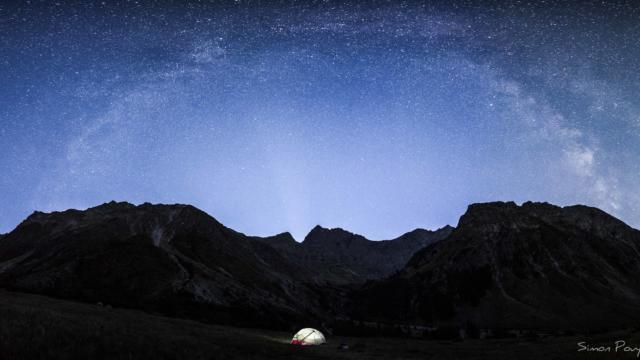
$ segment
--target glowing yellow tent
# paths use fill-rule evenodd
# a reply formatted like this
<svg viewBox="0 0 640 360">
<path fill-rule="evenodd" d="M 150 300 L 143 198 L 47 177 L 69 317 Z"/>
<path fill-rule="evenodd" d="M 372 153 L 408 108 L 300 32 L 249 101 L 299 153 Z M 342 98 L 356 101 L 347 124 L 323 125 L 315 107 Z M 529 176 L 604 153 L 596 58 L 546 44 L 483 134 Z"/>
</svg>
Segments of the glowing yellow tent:
<svg viewBox="0 0 640 360">
<path fill-rule="evenodd" d="M 290 344 L 299 345 L 320 345 L 326 343 L 324 335 L 319 331 L 315 329 L 311 328 L 303 328 L 295 334 Z"/>
</svg>

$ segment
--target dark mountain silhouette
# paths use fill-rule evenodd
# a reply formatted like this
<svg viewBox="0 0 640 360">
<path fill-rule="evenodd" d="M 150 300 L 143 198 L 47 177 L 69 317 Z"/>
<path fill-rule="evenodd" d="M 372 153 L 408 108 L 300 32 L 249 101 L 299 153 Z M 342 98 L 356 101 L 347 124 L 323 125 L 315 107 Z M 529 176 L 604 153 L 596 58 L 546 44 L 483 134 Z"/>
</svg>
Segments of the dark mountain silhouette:
<svg viewBox="0 0 640 360">
<path fill-rule="evenodd" d="M 317 314 L 319 295 L 301 281 L 307 270 L 287 261 L 270 246 L 227 228 L 205 213 L 191 206 L 181 205 L 135 205 L 113 202 L 83 211 L 71 210 L 48 214 L 35 212 L 0 242 L 0 286 L 58 297 L 130 307 L 223 323 L 281 327 L 301 317 L 312 318 Z"/>
<path fill-rule="evenodd" d="M 316 239 L 316 235 L 324 230 L 314 229 L 304 244 L 298 244 L 288 232 L 267 238 L 249 237 L 227 228 L 206 213 L 187 205 L 139 205 L 112 202 L 83 211 L 73 210 L 50 213 L 35 212 L 0 241 L 0 287 L 90 302 L 98 302 L 220 323 L 232 323 L 236 325 L 279 327 L 331 317 L 345 299 L 338 298 L 345 291 L 332 286 L 385 276 L 404 265 L 411 255 L 436 236 L 425 230 L 412 233 L 394 242 L 374 242 L 343 231 L 327 230 L 326 239 Z M 380 261 L 383 255 L 390 262 L 374 272 L 375 261 Z"/>
<path fill-rule="evenodd" d="M 268 238 L 261 239 L 277 249 L 293 263 L 308 269 L 313 275 L 314 280 L 340 284 L 358 283 L 367 280 L 383 278 L 402 268 L 414 253 L 429 244 L 443 239 L 449 235 L 453 228 L 448 226 L 435 231 L 416 229 L 393 240 L 373 241 L 339 228 L 331 229 L 315 226 L 302 243 L 298 243 L 287 233 Z"/>
<path fill-rule="evenodd" d="M 446 227 L 436 231 L 418 229 L 389 241 L 373 241 L 341 229 L 314 228 L 300 244 L 288 233 L 263 238 L 247 236 L 226 227 L 207 214 L 189 205 L 135 205 L 113 202 L 83 211 L 73 210 L 45 214 L 36 211 L 11 232 L 0 237 L 0 287 L 68 299 L 112 305 L 217 323 L 277 328 L 293 328 L 301 324 L 336 330 L 354 323 L 376 323 L 379 328 L 403 324 L 461 328 L 577 330 L 600 330 L 636 326 L 640 320 L 640 232 L 598 209 L 582 206 L 559 207 L 543 203 L 491 203 L 471 205 L 456 228 Z"/>
<path fill-rule="evenodd" d="M 638 325 L 640 317 L 640 232 L 598 209 L 584 206 L 557 207 L 546 203 L 525 203 L 520 207 L 511 201 L 471 205 L 459 221 L 458 226 L 446 240 L 434 243 L 416 253 L 404 269 L 388 279 L 370 283 L 356 294 L 353 308 L 356 317 L 384 321 L 499 329 L 600 330 Z"/>
</svg>

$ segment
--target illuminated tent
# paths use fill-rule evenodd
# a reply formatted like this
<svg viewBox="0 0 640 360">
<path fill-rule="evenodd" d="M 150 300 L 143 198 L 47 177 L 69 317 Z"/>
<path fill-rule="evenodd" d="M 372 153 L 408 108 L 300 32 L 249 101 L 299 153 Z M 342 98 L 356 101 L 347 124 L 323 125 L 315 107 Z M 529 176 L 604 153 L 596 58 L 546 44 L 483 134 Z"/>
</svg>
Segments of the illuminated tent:
<svg viewBox="0 0 640 360">
<path fill-rule="evenodd" d="M 315 329 L 311 328 L 303 328 L 295 334 L 290 344 L 299 345 L 320 345 L 326 343 L 324 335 L 319 331 Z"/>
</svg>

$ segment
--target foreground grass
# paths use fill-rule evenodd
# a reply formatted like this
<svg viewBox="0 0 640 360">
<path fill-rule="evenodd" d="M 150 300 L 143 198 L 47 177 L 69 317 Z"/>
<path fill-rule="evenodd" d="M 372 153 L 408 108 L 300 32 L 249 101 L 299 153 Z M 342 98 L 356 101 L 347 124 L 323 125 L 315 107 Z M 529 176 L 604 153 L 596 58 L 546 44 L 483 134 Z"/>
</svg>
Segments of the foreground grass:
<svg viewBox="0 0 640 360">
<path fill-rule="evenodd" d="M 328 345 L 313 347 L 296 347 L 288 344 L 292 333 L 209 325 L 191 321 L 152 315 L 132 310 L 116 309 L 0 290 L 0 359 L 279 359 L 301 358 L 306 359 L 520 359 L 636 359 L 636 352 L 577 353 L 577 341 L 585 341 L 591 344 L 613 345 L 613 340 L 624 339 L 629 344 L 640 346 L 640 335 L 624 333 L 600 335 L 593 337 L 569 337 L 528 340 L 516 339 L 492 340 L 438 341 L 409 339 L 328 337 Z M 339 349 L 339 344 L 347 344 L 349 349 Z"/>
</svg>

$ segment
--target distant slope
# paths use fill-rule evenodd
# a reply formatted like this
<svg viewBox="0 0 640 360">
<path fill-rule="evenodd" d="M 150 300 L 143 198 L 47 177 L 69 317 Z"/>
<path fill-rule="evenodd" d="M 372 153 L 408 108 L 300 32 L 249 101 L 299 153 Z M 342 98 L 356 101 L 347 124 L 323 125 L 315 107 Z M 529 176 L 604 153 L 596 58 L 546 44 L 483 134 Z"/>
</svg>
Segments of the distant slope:
<svg viewBox="0 0 640 360">
<path fill-rule="evenodd" d="M 396 275 L 386 280 L 371 283 L 355 295 L 354 313 L 356 317 L 385 321 L 456 325 L 460 327 L 517 328 L 596 330 L 638 325 L 640 319 L 640 232 L 600 210 L 583 206 L 559 207 L 543 203 L 526 203 L 521 206 L 510 203 L 472 204 L 459 221 L 458 226 L 446 240 L 432 244 L 415 254 L 406 267 Z"/>
<path fill-rule="evenodd" d="M 261 239 L 277 249 L 293 263 L 308 269 L 315 281 L 343 284 L 363 282 L 367 280 L 383 278 L 402 268 L 415 252 L 434 242 L 438 241 L 448 236 L 453 228 L 448 226 L 435 231 L 416 229 L 393 240 L 373 241 L 339 228 L 331 229 L 316 226 L 305 238 L 302 243 L 298 243 L 287 233 L 268 238 Z"/>
</svg>

